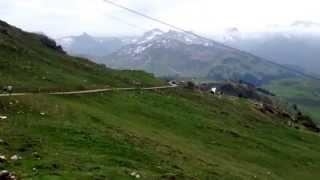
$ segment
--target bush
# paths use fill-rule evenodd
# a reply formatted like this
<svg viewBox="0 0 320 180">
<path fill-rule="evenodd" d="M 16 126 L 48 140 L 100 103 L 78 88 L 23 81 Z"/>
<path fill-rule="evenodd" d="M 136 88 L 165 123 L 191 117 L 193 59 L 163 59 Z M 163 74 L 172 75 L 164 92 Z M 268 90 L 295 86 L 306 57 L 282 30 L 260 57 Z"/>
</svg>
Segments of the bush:
<svg viewBox="0 0 320 180">
<path fill-rule="evenodd" d="M 66 54 L 65 53 L 62 47 L 56 44 L 56 42 L 48 37 L 43 35 L 40 36 L 40 41 L 47 47 L 51 49 L 55 50 L 61 53 L 62 53 Z"/>
<path fill-rule="evenodd" d="M 320 132 L 320 129 L 318 125 L 314 122 L 312 118 L 306 115 L 304 115 L 301 113 L 300 112 L 297 116 L 297 119 L 298 123 L 302 124 L 304 127 L 314 132 Z"/>
<path fill-rule="evenodd" d="M 188 81 L 185 86 L 185 88 L 189 89 L 193 89 L 191 90 L 195 89 L 196 85 L 191 81 Z"/>
</svg>

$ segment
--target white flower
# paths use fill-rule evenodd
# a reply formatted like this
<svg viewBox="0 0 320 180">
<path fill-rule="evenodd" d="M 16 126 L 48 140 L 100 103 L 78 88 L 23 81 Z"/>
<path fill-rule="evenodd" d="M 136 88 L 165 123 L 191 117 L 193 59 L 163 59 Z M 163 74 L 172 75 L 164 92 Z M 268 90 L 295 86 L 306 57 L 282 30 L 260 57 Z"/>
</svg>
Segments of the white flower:
<svg viewBox="0 0 320 180">
<path fill-rule="evenodd" d="M 9 117 L 5 116 L 0 116 L 1 121 L 2 120 L 5 120 Z"/>
<path fill-rule="evenodd" d="M 0 155 L 0 160 L 6 160 L 6 156 L 4 155 Z"/>
<path fill-rule="evenodd" d="M 10 159 L 14 161 L 22 159 L 21 157 L 17 155 L 13 155 L 13 157 L 12 155 Z"/>
</svg>

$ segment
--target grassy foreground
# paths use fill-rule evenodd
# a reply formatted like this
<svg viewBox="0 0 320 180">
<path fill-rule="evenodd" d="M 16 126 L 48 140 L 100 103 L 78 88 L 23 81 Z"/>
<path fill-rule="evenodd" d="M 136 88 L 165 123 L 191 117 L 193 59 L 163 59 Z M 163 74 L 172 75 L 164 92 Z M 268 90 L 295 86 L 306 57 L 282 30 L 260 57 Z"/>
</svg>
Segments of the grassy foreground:
<svg viewBox="0 0 320 180">
<path fill-rule="evenodd" d="M 292 179 L 316 180 L 320 175 L 320 136 L 303 130 L 290 129 L 280 123 L 278 119 L 255 110 L 246 100 L 235 100 L 215 98 L 178 90 L 166 90 L 164 91 L 154 91 L 116 92 L 92 95 L 59 97 L 51 96 L 36 96 L 1 99 L 0 113 L 9 116 L 8 120 L 0 121 L 0 138 L 6 142 L 0 145 L 0 153 L 9 156 L 17 153 L 22 159 L 1 164 L 0 169 L 8 169 L 14 172 L 23 179 L 135 179 L 129 174 L 135 171 L 141 175 L 141 179 Z"/>
</svg>

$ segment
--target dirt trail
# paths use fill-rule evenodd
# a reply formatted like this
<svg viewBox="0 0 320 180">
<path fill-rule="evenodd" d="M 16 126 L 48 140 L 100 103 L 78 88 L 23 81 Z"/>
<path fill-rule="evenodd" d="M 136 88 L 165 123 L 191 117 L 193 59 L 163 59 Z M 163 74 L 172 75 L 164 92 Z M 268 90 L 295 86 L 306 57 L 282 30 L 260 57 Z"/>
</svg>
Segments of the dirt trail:
<svg viewBox="0 0 320 180">
<path fill-rule="evenodd" d="M 169 82 L 170 85 L 164 86 L 151 87 L 141 88 L 114 88 L 96 89 L 90 90 L 72 91 L 58 92 L 40 93 L 20 93 L 4 94 L 0 94 L 0 97 L 17 96 L 24 96 L 38 94 L 57 95 L 68 95 L 83 94 L 87 94 L 103 92 L 116 91 L 121 91 L 140 90 L 149 90 L 166 89 L 175 88 L 178 86 Z"/>
</svg>

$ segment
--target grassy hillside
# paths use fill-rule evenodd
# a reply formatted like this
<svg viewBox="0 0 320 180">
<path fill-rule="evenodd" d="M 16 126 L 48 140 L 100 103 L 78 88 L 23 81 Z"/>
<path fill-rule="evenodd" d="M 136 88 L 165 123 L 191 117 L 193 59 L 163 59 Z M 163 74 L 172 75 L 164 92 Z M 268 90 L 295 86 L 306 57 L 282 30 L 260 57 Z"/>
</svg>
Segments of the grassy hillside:
<svg viewBox="0 0 320 180">
<path fill-rule="evenodd" d="M 162 84 L 162 82 L 143 72 L 135 71 L 117 71 L 109 69 L 102 65 L 98 65 L 87 60 L 78 58 L 71 57 L 65 54 L 56 46 L 55 42 L 41 35 L 28 33 L 24 32 L 5 23 L 0 21 L 0 86 L 7 85 L 13 85 L 17 91 L 31 90 L 68 89 L 75 89 L 92 88 L 104 86 L 116 86 L 121 87 L 135 84 L 139 81 L 145 85 Z"/>
<path fill-rule="evenodd" d="M 141 91 L 119 91 L 86 95 L 52 96 L 42 94 L 19 97 L 0 97 L 0 116 L 7 116 L 0 119 L 0 156 L 6 156 L 7 160 L 0 159 L 0 171 L 6 169 L 15 174 L 20 179 L 45 180 L 68 179 L 135 179 L 139 174 L 139 179 L 246 179 L 298 179 L 313 180 L 320 176 L 320 136 L 301 127 L 291 128 L 287 126 L 287 120 L 273 114 L 259 111 L 252 103 L 243 99 L 219 98 L 185 89 L 178 88 L 169 90 Z M 38 35 L 26 33 L 0 22 L 0 61 L 1 71 L 0 81 L 3 85 L 12 84 L 20 91 L 33 90 L 71 89 L 111 86 L 122 86 L 129 87 L 141 85 L 148 86 L 163 84 L 160 80 L 154 79 L 151 75 L 134 71 L 114 71 L 85 60 L 67 56 L 53 42 Z M 10 159 L 13 155 L 18 155 L 18 160 Z"/>
<path fill-rule="evenodd" d="M 300 106 L 302 110 L 312 116 L 315 120 L 320 121 L 320 82 L 315 80 L 301 79 L 286 79 L 284 80 L 276 81 L 272 81 L 270 84 L 266 85 L 266 89 L 267 88 L 274 92 L 278 95 L 282 97 L 286 100 L 294 104 L 296 104 Z"/>
<path fill-rule="evenodd" d="M 212 98 L 208 98 L 189 92 L 183 92 L 179 90 L 157 92 L 120 92 L 83 96 L 53 97 L 41 96 L 5 99 L 1 99 L 1 114 L 8 114 L 9 120 L 0 122 L 2 130 L 0 136 L 6 143 L 0 144 L 0 152 L 8 156 L 15 154 L 21 155 L 22 159 L 15 162 L 11 161 L 1 164 L 1 168 L 12 170 L 24 179 L 132 179 L 129 174 L 134 171 L 140 172 L 142 179 L 206 179 L 261 179 L 315 179 L 319 177 L 320 157 L 320 136 L 302 130 L 290 129 L 280 123 L 278 118 L 263 114 L 255 110 L 245 101 Z"/>
</svg>

